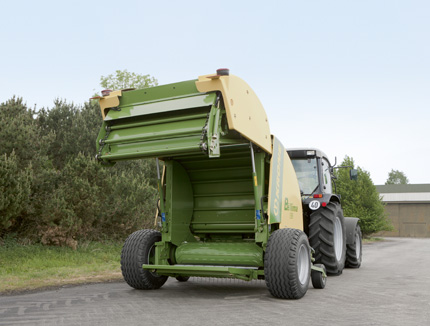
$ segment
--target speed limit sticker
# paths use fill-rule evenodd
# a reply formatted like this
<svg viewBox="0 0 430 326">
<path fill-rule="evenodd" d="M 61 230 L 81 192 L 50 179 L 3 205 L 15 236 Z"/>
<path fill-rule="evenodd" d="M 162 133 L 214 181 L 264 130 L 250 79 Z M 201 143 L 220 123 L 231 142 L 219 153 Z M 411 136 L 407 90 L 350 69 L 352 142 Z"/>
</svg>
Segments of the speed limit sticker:
<svg viewBox="0 0 430 326">
<path fill-rule="evenodd" d="M 320 208 L 320 202 L 316 200 L 312 201 L 309 204 L 309 208 L 312 210 L 316 210 Z"/>
</svg>

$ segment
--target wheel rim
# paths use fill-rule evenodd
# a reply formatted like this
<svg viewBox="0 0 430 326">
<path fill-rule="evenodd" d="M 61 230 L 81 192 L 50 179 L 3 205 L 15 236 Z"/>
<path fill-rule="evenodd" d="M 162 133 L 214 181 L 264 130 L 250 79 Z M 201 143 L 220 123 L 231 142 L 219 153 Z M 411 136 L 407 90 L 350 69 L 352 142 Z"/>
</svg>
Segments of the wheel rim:
<svg viewBox="0 0 430 326">
<path fill-rule="evenodd" d="M 149 265 L 154 265 L 155 263 L 155 245 L 152 245 L 148 252 L 147 263 Z M 152 275 L 157 277 L 159 275 L 154 272 L 150 271 L 150 272 Z"/>
<path fill-rule="evenodd" d="M 342 257 L 343 249 L 343 237 L 342 226 L 340 218 L 337 216 L 335 217 L 334 234 L 334 245 L 335 253 L 337 261 L 340 261 Z"/>
<path fill-rule="evenodd" d="M 302 285 L 306 284 L 307 281 L 309 277 L 309 269 L 310 265 L 309 258 L 309 253 L 308 249 L 306 245 L 302 244 L 299 249 L 297 264 L 298 266 L 298 276 L 299 280 Z"/>
<path fill-rule="evenodd" d="M 357 260 L 361 259 L 360 258 L 361 252 L 360 239 L 361 241 L 359 234 L 356 234 L 355 238 L 355 242 L 356 256 Z"/>
</svg>

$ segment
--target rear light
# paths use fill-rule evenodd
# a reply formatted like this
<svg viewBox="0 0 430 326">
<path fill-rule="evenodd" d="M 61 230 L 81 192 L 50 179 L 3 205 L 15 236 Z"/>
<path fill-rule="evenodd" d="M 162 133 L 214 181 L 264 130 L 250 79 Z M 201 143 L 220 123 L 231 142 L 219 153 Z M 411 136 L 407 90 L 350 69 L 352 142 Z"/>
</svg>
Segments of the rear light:
<svg viewBox="0 0 430 326">
<path fill-rule="evenodd" d="M 321 194 L 315 194 L 314 193 L 313 198 L 321 198 L 324 196 Z"/>
</svg>

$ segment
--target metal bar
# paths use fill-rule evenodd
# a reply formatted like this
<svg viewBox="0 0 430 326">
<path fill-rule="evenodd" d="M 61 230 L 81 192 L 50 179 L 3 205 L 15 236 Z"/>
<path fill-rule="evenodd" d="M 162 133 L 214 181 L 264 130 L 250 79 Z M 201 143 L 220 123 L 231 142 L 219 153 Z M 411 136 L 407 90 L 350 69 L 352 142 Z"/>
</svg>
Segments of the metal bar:
<svg viewBox="0 0 430 326">
<path fill-rule="evenodd" d="M 253 185 L 254 194 L 255 206 L 255 215 L 257 224 L 256 225 L 257 229 L 259 229 L 261 221 L 261 211 L 260 202 L 258 198 L 258 182 L 256 170 L 255 165 L 255 160 L 253 146 L 252 142 L 250 142 L 251 155 L 252 165 Z"/>
<path fill-rule="evenodd" d="M 194 230 L 198 229 L 211 230 L 235 230 L 233 231 L 242 230 L 249 230 L 254 228 L 254 224 L 220 224 L 212 223 L 192 223 L 192 226 Z"/>
<path fill-rule="evenodd" d="M 229 194 L 223 193 L 213 193 L 197 194 L 193 194 L 194 198 L 203 197 L 223 197 L 227 195 L 229 197 L 240 196 L 244 196 L 253 195 L 253 192 L 245 192 L 239 193 L 241 192 L 236 192 L 234 193 L 227 193 Z"/>
<path fill-rule="evenodd" d="M 157 172 L 157 181 L 158 189 L 160 200 L 160 211 L 162 220 L 163 230 L 167 230 L 166 226 L 165 228 L 166 223 L 165 210 L 164 203 L 164 199 L 163 188 L 161 182 L 160 169 L 159 164 L 159 160 L 157 156 L 156 160 Z"/>
<path fill-rule="evenodd" d="M 225 206 L 221 207 L 214 207 L 198 208 L 194 208 L 194 211 L 222 211 L 239 210 L 251 210 L 255 207 L 250 206 L 244 207 L 232 207 Z"/>
<path fill-rule="evenodd" d="M 324 269 L 316 266 L 314 265 L 312 265 L 311 268 L 312 270 L 322 273 L 324 278 L 327 278 L 327 275 Z"/>
<path fill-rule="evenodd" d="M 207 114 L 208 113 L 203 113 L 201 114 L 187 115 L 179 117 L 169 118 L 162 119 L 146 120 L 142 122 L 125 124 L 121 124 L 113 125 L 111 126 L 111 130 L 119 130 L 143 126 L 152 125 L 162 124 L 171 122 L 186 121 L 198 119 L 202 118 L 206 118 Z"/>
<path fill-rule="evenodd" d="M 172 156 L 172 155 L 188 153 L 191 154 L 196 152 L 200 152 L 200 149 L 197 144 L 196 146 L 191 146 L 179 148 L 173 148 L 161 149 L 146 151 L 128 153 L 120 154 L 106 154 L 100 157 L 108 161 L 112 160 L 131 159 L 135 158 L 148 157 L 160 156 L 164 154 Z"/>
<path fill-rule="evenodd" d="M 193 184 L 211 184 L 222 183 L 222 184 L 227 182 L 231 183 L 232 182 L 241 182 L 248 181 L 249 183 L 249 178 L 244 178 L 240 179 L 228 179 L 210 180 L 206 180 L 196 181 L 198 180 L 193 181 Z"/>
<path fill-rule="evenodd" d="M 199 126 L 194 128 L 189 128 L 179 131 L 173 131 L 169 130 L 161 132 L 152 132 L 142 136 L 124 136 L 117 139 L 110 139 L 105 141 L 106 144 L 126 143 L 139 141 L 159 139 L 163 139 L 167 138 L 169 139 L 174 138 L 178 138 L 178 136 L 182 136 L 187 135 L 191 136 L 194 135 L 200 135 L 201 129 Z"/>
<path fill-rule="evenodd" d="M 255 174 L 256 173 L 255 164 L 254 152 L 252 143 L 250 143 L 251 154 L 252 166 L 252 172 Z"/>
<path fill-rule="evenodd" d="M 234 278 L 241 279 L 247 281 L 258 278 L 258 275 L 262 275 L 263 270 L 257 270 L 256 268 L 242 267 L 219 266 L 191 265 L 149 265 L 145 264 L 141 266 L 143 269 L 156 272 L 160 275 L 177 276 L 175 275 L 194 276 L 221 277 L 228 278 Z"/>
</svg>

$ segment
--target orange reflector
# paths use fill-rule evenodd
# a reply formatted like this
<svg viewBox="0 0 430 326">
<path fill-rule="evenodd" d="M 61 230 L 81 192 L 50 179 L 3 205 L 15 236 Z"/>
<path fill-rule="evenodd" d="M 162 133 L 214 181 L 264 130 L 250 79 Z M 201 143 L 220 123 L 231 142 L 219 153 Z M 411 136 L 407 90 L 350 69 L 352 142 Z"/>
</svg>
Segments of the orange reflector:
<svg viewBox="0 0 430 326">
<path fill-rule="evenodd" d="M 314 193 L 313 198 L 321 198 L 324 196 L 321 194 L 315 194 Z"/>
</svg>

